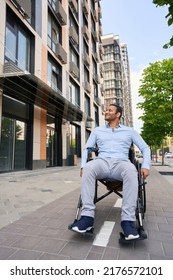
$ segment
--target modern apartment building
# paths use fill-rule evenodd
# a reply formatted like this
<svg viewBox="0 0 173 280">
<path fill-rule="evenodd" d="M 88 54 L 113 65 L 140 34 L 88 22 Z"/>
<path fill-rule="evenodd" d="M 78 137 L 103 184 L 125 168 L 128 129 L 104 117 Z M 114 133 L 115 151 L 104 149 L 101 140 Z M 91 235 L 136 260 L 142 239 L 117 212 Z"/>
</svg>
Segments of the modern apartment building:
<svg viewBox="0 0 173 280">
<path fill-rule="evenodd" d="M 119 36 L 115 36 L 112 34 L 102 35 L 103 53 L 103 81 L 104 95 L 105 107 L 112 103 L 115 103 L 123 107 L 123 112 L 122 121 L 125 125 L 129 126 L 133 126 L 132 105 L 131 95 L 130 76 L 130 70 L 128 56 L 127 48 L 126 44 L 121 44 L 120 41 Z"/>
<path fill-rule="evenodd" d="M 51 167 L 71 164 L 74 159 L 81 156 L 81 151 L 92 129 L 97 126 L 102 118 L 101 103 L 100 76 L 101 71 L 100 62 L 102 52 L 101 43 L 102 30 L 101 25 L 101 10 L 100 1 L 90 0 L 0 0 L 0 16 L 1 20 L 0 39 L 0 172 Z"/>
</svg>

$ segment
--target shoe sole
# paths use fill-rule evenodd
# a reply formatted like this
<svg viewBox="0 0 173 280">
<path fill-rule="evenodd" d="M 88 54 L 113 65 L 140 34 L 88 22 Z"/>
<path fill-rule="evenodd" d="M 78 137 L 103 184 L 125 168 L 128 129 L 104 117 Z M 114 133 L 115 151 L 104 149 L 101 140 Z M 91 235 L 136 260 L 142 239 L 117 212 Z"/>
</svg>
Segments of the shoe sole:
<svg viewBox="0 0 173 280">
<path fill-rule="evenodd" d="M 134 240 L 139 238 L 139 234 L 135 236 L 134 235 L 130 235 L 127 237 L 125 237 L 125 240 Z"/>
<path fill-rule="evenodd" d="M 120 233 L 120 237 L 119 242 L 121 244 L 125 244 L 132 243 L 140 241 L 147 239 L 147 235 L 145 234 L 139 235 L 139 237 L 135 239 L 132 239 L 126 240 L 124 235 L 121 231 Z"/>
<path fill-rule="evenodd" d="M 93 225 L 92 227 L 88 227 L 87 229 L 83 230 L 79 230 L 78 227 L 72 227 L 71 230 L 72 230 L 79 233 L 85 233 L 92 230 L 93 229 Z"/>
</svg>

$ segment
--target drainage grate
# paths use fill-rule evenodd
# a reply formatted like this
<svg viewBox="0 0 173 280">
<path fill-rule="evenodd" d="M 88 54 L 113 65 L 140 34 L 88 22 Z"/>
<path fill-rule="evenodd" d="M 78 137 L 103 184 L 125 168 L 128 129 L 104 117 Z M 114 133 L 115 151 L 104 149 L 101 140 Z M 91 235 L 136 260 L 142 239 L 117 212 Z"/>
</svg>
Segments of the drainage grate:
<svg viewBox="0 0 173 280">
<path fill-rule="evenodd" d="M 41 189 L 41 192 L 52 192 L 54 190 L 50 189 Z"/>
<path fill-rule="evenodd" d="M 166 175 L 173 176 L 173 172 L 169 171 L 171 172 L 162 171 L 158 172 L 162 175 Z"/>
</svg>

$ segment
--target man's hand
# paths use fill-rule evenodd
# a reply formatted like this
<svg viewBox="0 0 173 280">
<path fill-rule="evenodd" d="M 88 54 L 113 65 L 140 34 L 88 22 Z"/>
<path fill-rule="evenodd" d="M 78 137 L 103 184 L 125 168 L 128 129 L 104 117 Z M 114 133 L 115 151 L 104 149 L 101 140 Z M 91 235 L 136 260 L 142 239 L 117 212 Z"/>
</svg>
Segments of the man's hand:
<svg viewBox="0 0 173 280">
<path fill-rule="evenodd" d="M 149 170 L 145 168 L 141 168 L 141 174 L 145 180 L 147 177 L 148 175 L 149 177 Z"/>
<path fill-rule="evenodd" d="M 81 168 L 80 171 L 80 177 L 82 177 L 83 172 L 83 168 Z"/>
</svg>

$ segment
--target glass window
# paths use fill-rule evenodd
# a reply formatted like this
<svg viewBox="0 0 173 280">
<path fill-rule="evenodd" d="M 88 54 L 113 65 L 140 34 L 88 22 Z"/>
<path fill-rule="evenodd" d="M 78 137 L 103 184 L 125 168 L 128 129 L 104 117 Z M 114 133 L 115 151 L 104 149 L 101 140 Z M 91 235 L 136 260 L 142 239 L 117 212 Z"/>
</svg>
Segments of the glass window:
<svg viewBox="0 0 173 280">
<path fill-rule="evenodd" d="M 48 14 L 48 28 L 47 41 L 48 39 L 47 43 L 50 49 L 54 52 L 56 51 L 56 45 L 58 42 L 61 43 L 61 29 L 60 27 L 51 16 L 52 15 Z"/>
<path fill-rule="evenodd" d="M 7 26 L 6 29 L 6 39 L 5 52 L 5 56 L 9 58 L 9 60 L 13 61 L 14 63 L 16 60 L 16 36 Z"/>
<path fill-rule="evenodd" d="M 1 133 L 0 154 L 0 171 L 20 170 L 25 169 L 26 163 L 26 123 L 23 122 L 18 120 L 12 119 L 6 117 L 2 117 L 2 128 Z"/>
<path fill-rule="evenodd" d="M 62 70 L 61 66 L 57 63 L 50 59 L 48 61 L 48 82 L 52 88 L 56 91 L 57 91 L 62 94 Z"/>
<path fill-rule="evenodd" d="M 79 89 L 78 85 L 72 82 L 72 79 L 69 83 L 69 101 L 76 106 L 80 108 L 80 98 Z"/>
<path fill-rule="evenodd" d="M 85 112 L 89 117 L 90 115 L 90 98 L 87 96 L 85 96 Z"/>
<path fill-rule="evenodd" d="M 6 33 L 5 52 L 5 60 L 14 62 L 20 69 L 30 71 L 30 38 L 17 24 L 12 18 L 7 18 Z"/>
<path fill-rule="evenodd" d="M 24 70 L 30 71 L 29 70 L 30 52 L 30 46 L 28 38 L 20 31 L 19 31 L 18 48 L 18 61 L 19 67 L 23 69 Z"/>
</svg>

